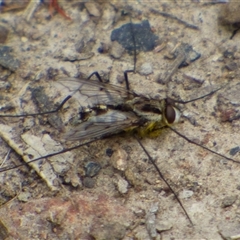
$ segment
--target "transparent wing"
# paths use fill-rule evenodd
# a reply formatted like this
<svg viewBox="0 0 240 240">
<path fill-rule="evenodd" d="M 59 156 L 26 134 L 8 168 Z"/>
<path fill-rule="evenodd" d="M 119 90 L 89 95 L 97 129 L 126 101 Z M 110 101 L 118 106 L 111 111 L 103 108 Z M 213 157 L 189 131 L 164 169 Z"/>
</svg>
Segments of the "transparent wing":
<svg viewBox="0 0 240 240">
<path fill-rule="evenodd" d="M 110 104 L 114 105 L 124 103 L 127 99 L 131 99 L 137 95 L 133 92 L 126 90 L 125 88 L 109 84 L 103 83 L 99 81 L 86 79 L 66 78 L 60 78 L 56 83 L 61 89 L 58 90 L 63 91 L 67 91 L 67 94 L 72 96 L 76 99 L 82 104 L 84 102 L 86 106 L 92 106 L 96 104 Z"/>
<path fill-rule="evenodd" d="M 122 112 L 114 110 L 110 110 L 104 114 L 98 115 L 100 116 L 95 116 L 91 117 L 86 121 L 73 128 L 65 133 L 64 138 L 69 141 L 83 140 L 88 139 L 97 139 L 114 134 L 118 133 L 128 128 L 133 126 L 137 126 L 139 122 L 139 118 L 133 113 L 129 112 Z"/>
</svg>

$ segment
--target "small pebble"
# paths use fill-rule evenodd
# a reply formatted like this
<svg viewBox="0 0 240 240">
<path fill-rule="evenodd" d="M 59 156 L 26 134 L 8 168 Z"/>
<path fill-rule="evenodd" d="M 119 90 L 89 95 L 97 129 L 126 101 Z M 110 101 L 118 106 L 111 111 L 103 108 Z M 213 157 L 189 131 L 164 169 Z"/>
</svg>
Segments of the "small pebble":
<svg viewBox="0 0 240 240">
<path fill-rule="evenodd" d="M 101 169 L 101 165 L 99 163 L 95 162 L 88 162 L 85 167 L 85 173 L 87 177 L 93 177 L 97 175 Z"/>
<path fill-rule="evenodd" d="M 148 75 L 152 73 L 153 73 L 153 69 L 151 64 L 149 63 L 143 63 L 140 68 L 139 73 L 142 75 Z"/>
<path fill-rule="evenodd" d="M 238 146 L 236 147 L 231 149 L 230 152 L 229 152 L 231 156 L 233 156 L 237 154 L 239 151 L 240 153 L 240 147 Z"/>
<path fill-rule="evenodd" d="M 194 193 L 193 191 L 189 190 L 183 190 L 180 194 L 180 198 L 182 199 L 186 199 L 192 197 Z"/>
<path fill-rule="evenodd" d="M 127 160 L 128 156 L 125 150 L 121 149 L 117 149 L 119 150 L 114 151 L 113 156 L 112 154 L 111 160 L 113 167 L 121 171 L 125 171 L 127 168 L 128 164 Z"/>
<path fill-rule="evenodd" d="M 164 222 L 157 220 L 156 223 L 156 228 L 157 232 L 160 232 L 158 233 L 169 230 L 173 227 L 172 226 L 170 223 L 166 222 Z"/>
<path fill-rule="evenodd" d="M 87 177 L 83 179 L 83 186 L 87 188 L 94 188 L 95 184 L 95 182 L 96 182 L 94 178 Z"/>
<path fill-rule="evenodd" d="M 101 15 L 101 10 L 100 5 L 96 2 L 87 2 L 86 1 L 85 6 L 91 16 L 98 17 L 102 16 Z"/>
<path fill-rule="evenodd" d="M 117 183 L 118 191 L 123 194 L 127 193 L 128 191 L 128 183 L 125 179 L 121 178 L 119 178 Z"/>
<path fill-rule="evenodd" d="M 107 148 L 106 150 L 106 154 L 109 158 L 110 157 L 112 156 L 114 151 L 110 148 Z"/>
<path fill-rule="evenodd" d="M 228 207 L 234 204 L 237 199 L 237 196 L 228 196 L 226 197 L 222 200 L 222 202 L 221 207 L 224 208 Z"/>
<path fill-rule="evenodd" d="M 25 202 L 29 201 L 28 200 L 31 196 L 32 195 L 28 192 L 21 192 L 18 196 L 19 201 Z"/>
<path fill-rule="evenodd" d="M 12 48 L 11 48 L 7 46 L 0 46 L 0 65 L 1 65 L 6 68 L 14 72 L 15 71 L 19 68 L 20 64 L 20 61 L 12 55 L 11 50 L 12 52 Z"/>
<path fill-rule="evenodd" d="M 82 182 L 81 181 L 77 175 L 75 175 L 71 177 L 71 185 L 74 187 L 81 187 L 82 186 Z"/>
<path fill-rule="evenodd" d="M 121 45 L 122 44 L 120 44 L 116 41 L 115 40 L 112 44 L 110 52 L 110 54 L 113 58 L 117 59 L 121 58 L 121 57 L 123 54 L 125 50 Z"/>
</svg>

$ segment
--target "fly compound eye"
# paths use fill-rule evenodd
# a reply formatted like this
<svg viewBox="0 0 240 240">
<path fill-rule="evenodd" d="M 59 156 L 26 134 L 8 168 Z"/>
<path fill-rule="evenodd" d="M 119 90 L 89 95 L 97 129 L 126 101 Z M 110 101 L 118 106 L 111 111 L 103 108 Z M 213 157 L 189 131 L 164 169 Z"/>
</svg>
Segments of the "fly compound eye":
<svg viewBox="0 0 240 240">
<path fill-rule="evenodd" d="M 180 116 L 180 111 L 174 107 L 170 105 L 167 105 L 166 109 L 165 110 L 165 117 L 168 124 L 173 124 L 179 122 Z"/>
<path fill-rule="evenodd" d="M 165 118 L 166 116 L 167 123 L 172 124 L 175 120 L 176 113 L 175 112 L 174 108 L 170 105 L 168 105 L 165 110 Z"/>
</svg>

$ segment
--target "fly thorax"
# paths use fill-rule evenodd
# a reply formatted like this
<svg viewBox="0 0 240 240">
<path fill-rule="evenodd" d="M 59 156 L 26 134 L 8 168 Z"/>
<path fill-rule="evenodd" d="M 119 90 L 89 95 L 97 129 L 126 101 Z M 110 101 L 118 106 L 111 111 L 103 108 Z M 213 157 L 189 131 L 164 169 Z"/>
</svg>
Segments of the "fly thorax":
<svg viewBox="0 0 240 240">
<path fill-rule="evenodd" d="M 147 121 L 156 122 L 162 122 L 162 114 L 158 114 L 153 112 L 146 112 L 136 109 L 134 109 L 134 112 L 139 116 Z"/>
<path fill-rule="evenodd" d="M 162 110 L 160 106 L 158 101 L 146 99 L 143 100 L 145 101 L 137 101 L 133 104 L 132 108 L 135 113 L 141 118 L 147 120 L 145 121 L 157 122 L 161 122 L 162 120 Z"/>
</svg>

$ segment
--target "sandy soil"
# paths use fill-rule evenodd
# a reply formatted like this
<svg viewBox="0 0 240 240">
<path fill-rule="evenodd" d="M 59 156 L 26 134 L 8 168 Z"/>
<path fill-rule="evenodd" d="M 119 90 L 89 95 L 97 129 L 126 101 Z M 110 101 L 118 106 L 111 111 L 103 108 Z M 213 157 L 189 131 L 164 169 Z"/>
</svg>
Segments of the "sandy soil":
<svg viewBox="0 0 240 240">
<path fill-rule="evenodd" d="M 39 5 L 30 20 L 26 20 L 26 10 L 1 12 L 1 23 L 9 32 L 4 45 L 11 47 L 12 52 L 6 54 L 13 64 L 1 68 L 1 114 L 16 114 L 50 110 L 65 97 L 65 93 L 54 85 L 60 78 L 89 76 L 92 72 L 97 71 L 111 83 L 125 87 L 121 83 L 123 72 L 133 68 L 133 56 L 116 48 L 118 59 L 112 57 L 111 31 L 129 22 L 129 15 L 121 16 L 122 10 L 131 14 L 132 22 L 138 23 L 144 20 L 149 20 L 152 31 L 159 39 L 156 45 L 160 51 L 140 52 L 137 57 L 137 72 L 129 75 L 130 88 L 137 93 L 161 99 L 167 96 L 176 99 L 186 100 L 201 96 L 220 86 L 225 86 L 212 95 L 197 101 L 179 106 L 182 111 L 184 123 L 176 124 L 175 129 L 192 140 L 225 156 L 240 162 L 238 147 L 240 142 L 239 129 L 239 61 L 240 57 L 239 50 L 240 35 L 238 32 L 231 40 L 232 26 L 222 26 L 218 19 L 224 4 L 195 3 L 190 1 L 177 1 L 178 3 L 155 1 L 121 1 L 81 3 L 73 0 L 59 2 L 72 21 L 56 13 L 51 18 L 46 4 Z M 1 198 L 0 219 L 2 223 L 2 240 L 6 234 L 9 239 L 83 239 L 90 240 L 125 239 L 220 239 L 240 235 L 240 197 L 239 164 L 217 155 L 191 144 L 177 135 L 169 129 L 165 129 L 157 139 L 146 138 L 141 141 L 181 200 L 194 225 L 192 226 L 171 192 L 160 178 L 137 142 L 133 137 L 121 135 L 98 141 L 67 153 L 39 161 L 32 166 L 35 170 L 28 166 L 0 173 L 1 186 L 0 190 Z M 11 148 L 10 154 L 3 166 L 16 165 L 28 160 L 67 148 L 79 143 L 66 143 L 61 137 L 61 126 L 69 120 L 74 102 L 70 100 L 59 115 L 12 118 L 0 118 L 1 145 L 0 153 L 3 160 Z M 184 68 L 178 69 L 168 81 L 163 81 L 167 71 L 173 69 L 174 59 L 166 58 L 174 47 L 181 43 L 187 43 L 197 52 L 201 54 L 201 58 Z M 86 176 L 85 166 L 90 162 L 101 164 L 101 171 L 95 176 Z M 142 74 L 144 66 L 153 70 L 147 75 Z M 97 51 L 102 46 L 104 53 Z"/>
</svg>

